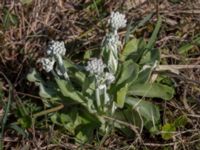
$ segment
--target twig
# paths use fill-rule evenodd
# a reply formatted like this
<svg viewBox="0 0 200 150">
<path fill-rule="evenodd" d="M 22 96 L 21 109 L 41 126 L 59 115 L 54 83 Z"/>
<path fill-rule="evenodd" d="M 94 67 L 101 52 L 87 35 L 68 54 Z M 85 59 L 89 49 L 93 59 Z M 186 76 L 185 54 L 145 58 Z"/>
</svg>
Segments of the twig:
<svg viewBox="0 0 200 150">
<path fill-rule="evenodd" d="M 200 69 L 200 65 L 159 65 L 157 69 L 157 71 L 168 70 L 170 69 L 168 68 L 179 69 L 177 70 L 186 69 Z"/>
<path fill-rule="evenodd" d="M 62 104 L 60 104 L 60 105 L 53 108 L 42 111 L 34 114 L 33 113 L 33 117 L 36 118 L 40 116 L 46 115 L 46 114 L 60 110 L 65 106 Z"/>
<path fill-rule="evenodd" d="M 174 144 L 181 143 L 179 142 L 173 142 L 164 144 L 156 143 L 145 143 L 142 145 L 155 147 L 160 147 L 173 146 Z"/>
<path fill-rule="evenodd" d="M 162 10 L 164 11 L 160 11 L 160 13 L 164 13 L 168 14 L 169 13 L 178 14 L 182 13 L 183 14 L 200 14 L 200 10 L 180 10 L 172 11 L 168 12 L 170 11 L 166 11 Z"/>
<path fill-rule="evenodd" d="M 163 144 L 157 143 L 144 143 L 142 144 L 146 146 L 157 147 L 163 147 L 170 146 L 174 146 L 174 144 L 178 144 L 182 142 L 185 144 L 193 144 L 200 141 L 200 139 L 197 139 L 190 142 L 191 141 L 182 141 L 167 143 Z"/>
</svg>

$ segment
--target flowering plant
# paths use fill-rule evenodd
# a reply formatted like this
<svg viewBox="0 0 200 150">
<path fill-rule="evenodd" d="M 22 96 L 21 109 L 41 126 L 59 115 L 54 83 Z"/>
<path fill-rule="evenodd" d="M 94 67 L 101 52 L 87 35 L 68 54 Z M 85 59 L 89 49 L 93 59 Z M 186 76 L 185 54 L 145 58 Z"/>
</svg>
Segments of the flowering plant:
<svg viewBox="0 0 200 150">
<path fill-rule="evenodd" d="M 64 109 L 60 112 L 49 114 L 50 117 L 53 122 L 65 128 L 75 136 L 77 140 L 87 141 L 93 136 L 95 131 L 100 131 L 102 134 L 110 132 L 113 127 L 117 128 L 128 136 L 137 134 L 137 129 L 131 128 L 120 122 L 126 122 L 141 129 L 144 127 L 152 131 L 156 131 L 160 118 L 159 108 L 145 98 L 158 98 L 168 100 L 172 98 L 174 93 L 174 89 L 160 82 L 162 80 L 156 80 L 154 71 L 159 64 L 160 58 L 158 49 L 153 48 L 161 23 L 161 19 L 159 19 L 151 38 L 148 43 L 141 39 L 134 38 L 126 43 L 122 50 L 123 46 L 119 39 L 118 30 L 125 27 L 127 22 L 124 15 L 117 12 L 112 12 L 108 22 L 109 24 L 109 32 L 102 41 L 102 49 L 101 56 L 95 58 L 91 58 L 84 66 L 76 64 L 64 57 L 66 50 L 63 42 L 53 41 L 50 44 L 46 52 L 47 56 L 48 57 L 39 59 L 38 62 L 42 64 L 42 68 L 48 73 L 52 73 L 51 80 L 45 81 L 35 69 L 30 72 L 27 77 L 29 81 L 33 82 L 40 87 L 40 95 L 47 107 L 52 107 L 58 102 L 64 104 Z"/>
</svg>

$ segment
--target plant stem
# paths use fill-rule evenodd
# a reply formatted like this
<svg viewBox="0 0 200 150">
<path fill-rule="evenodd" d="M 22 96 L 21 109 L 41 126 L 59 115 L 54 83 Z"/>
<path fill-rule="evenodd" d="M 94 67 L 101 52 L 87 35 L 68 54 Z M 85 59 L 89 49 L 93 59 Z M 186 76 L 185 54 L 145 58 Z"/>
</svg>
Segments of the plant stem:
<svg viewBox="0 0 200 150">
<path fill-rule="evenodd" d="M 99 110 L 101 106 L 100 97 L 99 88 L 96 88 L 95 93 L 96 98 L 97 110 Z"/>
<path fill-rule="evenodd" d="M 107 105 L 109 102 L 110 101 L 109 96 L 107 92 L 107 89 L 106 84 L 104 88 L 103 87 L 104 95 L 104 106 L 102 106 L 105 113 Z"/>
<path fill-rule="evenodd" d="M 61 56 L 57 54 L 56 56 L 55 54 L 56 61 L 58 62 L 58 66 L 60 71 L 64 77 L 66 79 L 64 80 L 69 80 L 69 76 L 68 75 L 65 67 L 64 66 L 63 61 Z"/>
</svg>

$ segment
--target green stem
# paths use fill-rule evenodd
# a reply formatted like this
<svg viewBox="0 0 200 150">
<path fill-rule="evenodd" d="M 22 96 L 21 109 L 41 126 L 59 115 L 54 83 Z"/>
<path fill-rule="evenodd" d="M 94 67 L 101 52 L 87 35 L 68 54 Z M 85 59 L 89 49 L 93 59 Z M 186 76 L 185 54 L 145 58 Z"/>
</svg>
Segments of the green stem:
<svg viewBox="0 0 200 150">
<path fill-rule="evenodd" d="M 107 89 L 106 84 L 104 88 L 103 87 L 104 97 L 104 104 L 103 108 L 104 112 L 108 109 L 105 108 L 107 107 L 110 100 L 109 96 L 107 92 Z"/>
<path fill-rule="evenodd" d="M 96 87 L 95 91 L 96 105 L 98 111 L 102 109 L 100 109 L 101 107 L 100 93 L 99 89 L 98 80 L 96 76 L 95 78 L 95 87 Z"/>
<path fill-rule="evenodd" d="M 101 106 L 100 97 L 99 88 L 97 87 L 95 91 L 96 101 L 97 106 L 97 110 L 99 110 Z"/>
<path fill-rule="evenodd" d="M 58 64 L 58 68 L 59 66 L 60 71 L 65 79 L 65 80 L 69 80 L 69 78 L 66 68 L 64 66 L 63 61 L 61 55 L 57 55 L 59 54 L 55 55 L 56 60 Z"/>
</svg>

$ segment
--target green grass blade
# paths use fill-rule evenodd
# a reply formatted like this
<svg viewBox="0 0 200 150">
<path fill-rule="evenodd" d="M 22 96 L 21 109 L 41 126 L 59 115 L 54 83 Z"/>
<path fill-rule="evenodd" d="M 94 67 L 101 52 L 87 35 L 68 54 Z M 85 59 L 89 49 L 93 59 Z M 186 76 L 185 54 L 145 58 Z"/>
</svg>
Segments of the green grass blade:
<svg viewBox="0 0 200 150">
<path fill-rule="evenodd" d="M 161 26 L 162 24 L 162 19 L 160 15 L 158 18 L 157 24 L 156 22 L 156 26 L 154 30 L 148 43 L 146 48 L 148 49 L 152 49 L 154 46 L 157 39 L 158 34 Z"/>
<path fill-rule="evenodd" d="M 8 102 L 5 108 L 5 112 L 3 116 L 1 125 L 0 140 L 0 150 L 3 150 L 3 138 L 4 130 L 7 120 L 8 115 L 10 108 L 12 98 L 13 88 L 11 83 L 3 72 L 0 72 L 1 75 L 5 78 L 9 85 L 9 93 Z"/>
</svg>

